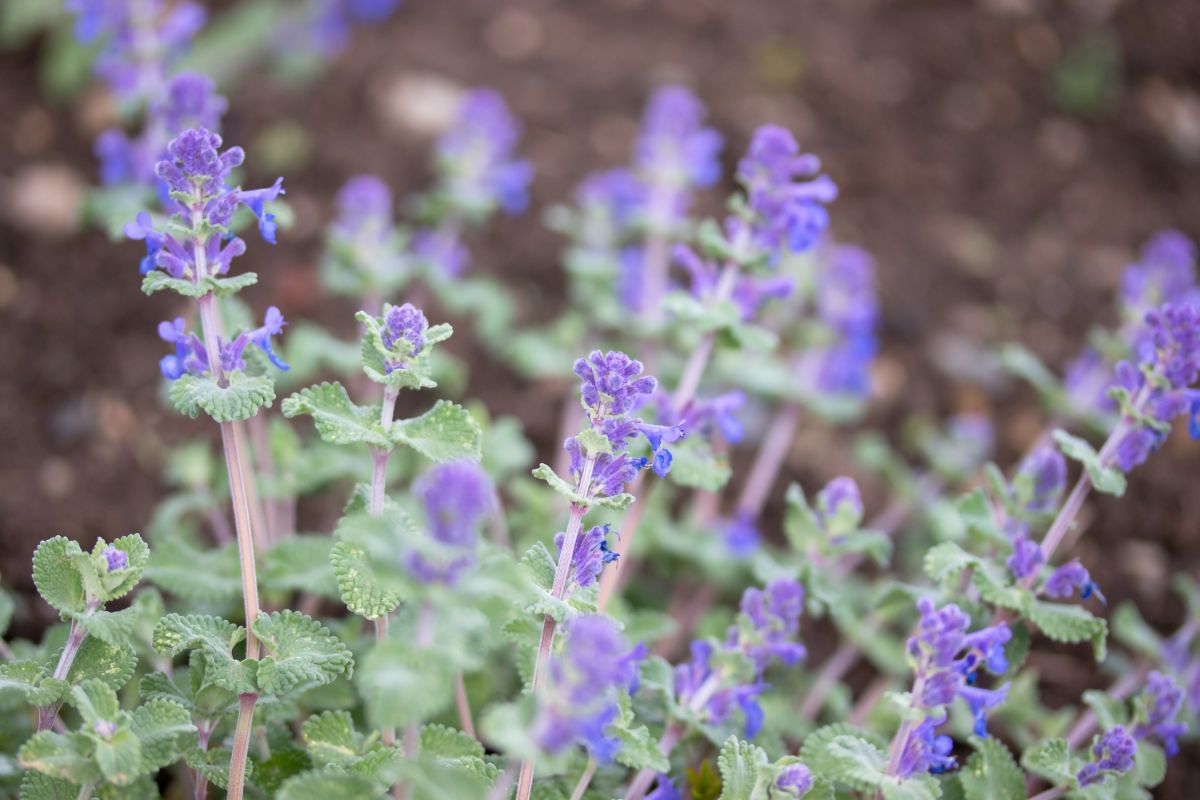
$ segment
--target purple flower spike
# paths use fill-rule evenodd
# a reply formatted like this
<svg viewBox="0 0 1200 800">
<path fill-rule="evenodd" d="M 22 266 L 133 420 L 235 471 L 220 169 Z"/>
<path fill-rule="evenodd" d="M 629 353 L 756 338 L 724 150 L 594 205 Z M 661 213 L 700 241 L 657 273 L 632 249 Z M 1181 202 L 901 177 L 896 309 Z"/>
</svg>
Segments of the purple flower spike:
<svg viewBox="0 0 1200 800">
<path fill-rule="evenodd" d="M 106 559 L 107 569 L 109 573 L 124 569 L 128 566 L 128 557 L 125 552 L 114 547 L 110 546 L 103 551 L 103 555 Z"/>
<path fill-rule="evenodd" d="M 643 364 L 618 351 L 602 352 L 598 350 L 593 352 L 585 359 L 578 359 L 574 366 L 574 373 L 580 378 L 583 401 L 591 418 L 596 422 L 610 416 L 622 415 L 630 411 L 642 395 L 650 395 L 658 384 L 653 377 L 642 376 Z"/>
<path fill-rule="evenodd" d="M 940 774 L 954 768 L 957 762 L 951 754 L 954 746 L 953 740 L 948 736 L 936 734 L 936 730 L 947 718 L 944 710 L 938 714 L 928 717 L 918 725 L 906 743 L 898 765 L 897 776 L 901 778 L 908 778 L 915 774 L 927 772 L 934 774 Z"/>
<path fill-rule="evenodd" d="M 791 764 L 780 771 L 775 783 L 775 787 L 787 796 L 798 798 L 804 796 L 813 786 L 813 777 L 810 769 L 805 764 Z"/>
<path fill-rule="evenodd" d="M 549 752 L 560 752 L 575 743 L 584 745 L 592 756 L 603 763 L 610 762 L 620 748 L 620 740 L 606 731 L 618 714 L 617 693 L 632 693 L 637 687 L 638 662 L 645 657 L 645 647 L 639 646 L 630 650 L 612 620 L 596 615 L 577 617 L 567 624 L 563 652 L 550 660 L 546 684 L 535 725 L 534 736 L 539 745 Z"/>
<path fill-rule="evenodd" d="M 203 342 L 193 333 L 187 333 L 184 319 L 180 317 L 172 321 L 164 321 L 158 325 L 158 334 L 161 339 L 175 346 L 175 354 L 163 357 L 160 361 L 160 372 L 169 380 L 176 380 L 185 374 L 202 375 L 208 371 L 208 356 Z"/>
<path fill-rule="evenodd" d="M 1032 493 L 1027 507 L 1030 512 L 1050 512 L 1057 508 L 1066 485 L 1067 471 L 1065 459 L 1060 451 L 1055 446 L 1047 445 L 1037 449 L 1024 460 L 1018 470 L 1018 474 L 1030 476 L 1032 484 Z"/>
<path fill-rule="evenodd" d="M 752 659 L 761 673 L 775 658 L 790 667 L 806 657 L 806 648 L 793 640 L 799 631 L 804 599 L 804 589 L 798 582 L 786 579 L 773 582 L 764 591 L 751 587 L 744 592 L 740 607 L 743 623 L 729 628 L 726 644 L 729 648 L 740 650 Z"/>
<path fill-rule="evenodd" d="M 398 369 L 404 369 L 408 363 L 422 352 L 426 343 L 425 333 L 428 327 L 427 319 L 422 311 L 408 302 L 401 306 L 389 306 L 384 315 L 384 325 L 381 335 L 383 347 L 396 356 L 388 359 L 386 370 L 390 373 Z"/>
<path fill-rule="evenodd" d="M 1092 750 L 1094 759 L 1082 768 L 1077 775 L 1080 786 L 1086 786 L 1101 782 L 1110 773 L 1127 773 L 1133 766 L 1133 759 L 1137 749 L 1137 744 L 1134 738 L 1130 736 L 1123 726 L 1116 726 L 1098 738 Z"/>
<path fill-rule="evenodd" d="M 697 97 L 688 89 L 676 85 L 658 89 L 649 102 L 636 148 L 636 161 L 647 176 L 648 183 L 661 185 L 668 190 L 683 191 L 691 184 L 701 187 L 711 186 L 719 179 L 721 170 L 719 156 L 723 143 L 722 137 L 714 129 L 702 127 L 707 112 Z"/>
<path fill-rule="evenodd" d="M 847 513 L 856 521 L 861 519 L 864 510 L 859 488 L 854 480 L 848 477 L 843 476 L 832 479 L 826 486 L 821 489 L 816 498 L 817 508 L 822 520 L 827 524 L 841 513 Z"/>
<path fill-rule="evenodd" d="M 528 204 L 528 186 L 532 178 L 532 167 L 526 162 L 514 157 L 521 130 L 500 94 L 492 90 L 480 89 L 470 93 L 463 102 L 453 127 L 438 141 L 437 151 L 448 179 L 449 192 L 453 200 L 469 209 L 498 205 L 510 214 L 521 213 Z"/>
<path fill-rule="evenodd" d="M 617 560 L 618 554 L 609 550 L 607 540 L 609 525 L 600 525 L 577 537 L 572 557 L 570 578 L 580 587 L 585 588 L 597 583 L 604 566 Z M 565 536 L 561 531 L 555 536 L 554 543 L 561 554 Z"/>
<path fill-rule="evenodd" d="M 1046 560 L 1039 545 L 1023 535 L 1013 541 L 1014 552 L 1009 558 L 1006 563 L 1010 571 L 1017 580 L 1023 580 L 1033 574 L 1040 565 Z"/>
<path fill-rule="evenodd" d="M 1168 756 L 1175 756 L 1179 751 L 1177 738 L 1187 732 L 1187 726 L 1176 721 L 1184 703 L 1185 692 L 1170 678 L 1158 671 L 1154 671 L 1149 674 L 1144 697 L 1147 720 L 1135 726 L 1133 733 L 1134 738 L 1140 740 L 1153 737 L 1159 740 Z"/>
<path fill-rule="evenodd" d="M 475 562 L 473 551 L 477 541 L 478 528 L 483 518 L 495 508 L 496 500 L 494 486 L 482 468 L 474 462 L 456 461 L 431 467 L 414 483 L 413 492 L 423 505 L 428 531 L 434 545 L 425 552 L 419 547 L 407 557 L 407 563 L 411 572 L 422 582 L 454 585 L 462 572 Z"/>
</svg>

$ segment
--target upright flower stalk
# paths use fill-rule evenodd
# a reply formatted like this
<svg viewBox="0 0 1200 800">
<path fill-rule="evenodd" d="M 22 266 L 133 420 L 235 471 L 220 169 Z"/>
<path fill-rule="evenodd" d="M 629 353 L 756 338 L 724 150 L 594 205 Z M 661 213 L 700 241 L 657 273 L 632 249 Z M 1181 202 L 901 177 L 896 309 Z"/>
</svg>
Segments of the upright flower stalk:
<svg viewBox="0 0 1200 800">
<path fill-rule="evenodd" d="M 267 362 L 283 370 L 288 366 L 275 354 L 270 340 L 286 325 L 280 310 L 271 306 L 261 327 L 242 332 L 231 340 L 224 339 L 217 303 L 217 294 L 228 294 L 255 281 L 252 273 L 227 279 L 232 259 L 245 252 L 245 242 L 231 232 L 232 216 L 240 204 L 248 207 L 257 219 L 262 237 L 273 244 L 275 237 L 274 217 L 265 206 L 283 192 L 281 178 L 271 188 L 248 191 L 227 186 L 228 173 L 243 162 L 243 151 L 236 147 L 221 152 L 221 137 L 203 128 L 186 130 L 168 145 L 168 157 L 156 164 L 156 173 L 168 188 L 173 221 L 165 231 L 158 230 L 149 214 L 143 213 L 125 228 L 128 237 L 145 241 L 147 253 L 141 265 L 144 292 L 168 289 L 196 299 L 202 336 L 187 332 L 183 317 L 159 325 L 159 335 L 175 349 L 160 362 L 160 371 L 173 382 L 171 396 L 180 410 L 193 415 L 204 409 L 220 426 L 238 547 L 246 630 L 245 659 L 258 659 L 261 645 L 250 627 L 260 616 L 254 547 L 255 537 L 247 447 L 242 422 L 275 396 L 270 379 L 261 374 Z M 240 698 L 230 767 L 228 797 L 239 800 L 243 794 L 246 762 L 257 694 L 243 693 Z M 263 357 L 250 359 L 252 345 Z"/>
<path fill-rule="evenodd" d="M 634 499 L 623 491 L 652 460 L 658 474 L 665 474 L 670 464 L 670 453 L 663 445 L 682 436 L 682 429 L 645 424 L 631 414 L 654 390 L 657 384 L 654 378 L 642 375 L 644 365 L 623 353 L 594 351 L 587 358 L 576 361 L 574 371 L 581 381 L 582 402 L 589 426 L 578 435 L 568 439 L 564 445 L 569 457 L 570 484 L 556 476 L 544 464 L 535 474 L 565 489 L 571 498 L 567 525 L 559 540 L 559 556 L 551 589 L 552 596 L 560 601 L 566 597 L 570 588 L 592 578 L 588 571 L 579 567 L 590 559 L 590 548 L 580 548 L 580 535 L 585 514 L 593 506 L 625 507 Z M 532 674 L 531 689 L 536 697 L 545 682 L 557 625 L 555 617 L 545 614 Z M 517 792 L 517 800 L 528 800 L 532 788 L 534 765 L 532 758 L 521 763 Z M 652 446 L 651 458 L 631 456 L 628 451 L 630 440 L 643 435 Z"/>
</svg>

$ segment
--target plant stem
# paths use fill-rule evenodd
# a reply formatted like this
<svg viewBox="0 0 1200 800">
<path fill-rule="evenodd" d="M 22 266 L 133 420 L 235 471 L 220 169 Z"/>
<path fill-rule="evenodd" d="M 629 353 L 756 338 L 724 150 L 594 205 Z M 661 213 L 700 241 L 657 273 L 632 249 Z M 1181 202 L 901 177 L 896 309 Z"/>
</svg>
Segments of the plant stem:
<svg viewBox="0 0 1200 800">
<path fill-rule="evenodd" d="M 53 678 L 60 681 L 65 681 L 76 657 L 83 643 L 87 637 L 87 632 L 77 620 L 73 620 L 70 625 L 68 637 L 53 674 Z M 60 700 L 38 708 L 38 732 L 48 730 L 55 725 L 63 701 Z M 98 601 L 89 601 L 86 606 L 84 614 L 90 616 L 99 605 Z"/>
<path fill-rule="evenodd" d="M 1065 794 L 1066 790 L 1066 786 L 1057 786 L 1030 797 L 1029 800 L 1055 800 Z"/>
<path fill-rule="evenodd" d="M 373 466 L 369 505 L 369 512 L 374 518 L 382 514 L 386 491 L 386 472 L 392 449 L 371 450 Z M 385 432 L 390 428 L 394 415 L 394 408 L 399 390 L 389 386 L 384 386 L 380 415 L 381 426 Z M 377 645 L 388 639 L 389 620 L 386 612 L 383 616 L 374 620 L 374 629 Z M 394 726 L 388 726 L 381 729 L 381 741 L 386 747 L 395 745 L 396 732 Z"/>
<path fill-rule="evenodd" d="M 762 437 L 762 443 L 741 492 L 736 508 L 736 515 L 754 520 L 760 515 L 773 484 L 789 451 L 798 426 L 801 412 L 800 406 L 791 400 L 782 404 Z"/>
<path fill-rule="evenodd" d="M 94 782 L 82 785 L 77 796 L 77 800 L 90 800 L 92 799 L 95 786 Z"/>
<path fill-rule="evenodd" d="M 564 598 L 571 569 L 574 550 L 587 508 L 573 503 L 570 508 L 568 523 L 557 565 L 551 592 L 553 597 L 560 600 Z M 542 631 L 531 681 L 531 692 L 535 695 L 544 683 L 546 670 L 552 647 L 556 624 L 554 618 L 548 614 L 544 616 Z M 532 789 L 534 766 L 533 759 L 522 760 L 518 781 L 517 800 L 528 800 Z M 589 453 L 584 462 L 577 489 L 579 495 L 587 497 L 597 456 Z"/>
<path fill-rule="evenodd" d="M 207 800 L 208 779 L 201 769 L 190 769 L 193 786 L 193 800 Z M 210 738 L 216 723 L 206 723 L 197 726 L 198 738 L 198 749 L 202 752 L 207 751 Z"/>
<path fill-rule="evenodd" d="M 463 674 L 460 672 L 455 675 L 455 702 L 461 729 L 472 738 L 478 738 L 474 723 L 469 699 L 464 682 Z"/>
<path fill-rule="evenodd" d="M 813 720 L 820 711 L 829 692 L 857 661 L 860 654 L 858 646 L 848 639 L 841 641 L 838 647 L 826 661 L 801 705 L 799 715 L 806 720 Z"/>
<path fill-rule="evenodd" d="M 887 773 L 891 776 L 898 776 L 900 764 L 910 738 L 920 722 L 915 719 L 909 718 L 902 722 L 891 744 Z M 911 695 L 913 699 L 911 704 L 913 708 L 917 708 L 918 699 L 922 697 L 925 681 L 923 676 L 924 664 L 917 667 L 917 677 L 914 682 Z"/>
<path fill-rule="evenodd" d="M 570 800 L 582 800 L 585 793 L 597 769 L 598 764 L 594 758 L 590 758 L 579 780 L 573 790 L 570 796 Z"/>
<path fill-rule="evenodd" d="M 253 693 L 239 695 L 239 708 L 231 756 L 227 796 L 231 800 L 239 800 L 243 796 L 245 780 L 245 766 L 248 754 L 257 695 Z"/>
</svg>

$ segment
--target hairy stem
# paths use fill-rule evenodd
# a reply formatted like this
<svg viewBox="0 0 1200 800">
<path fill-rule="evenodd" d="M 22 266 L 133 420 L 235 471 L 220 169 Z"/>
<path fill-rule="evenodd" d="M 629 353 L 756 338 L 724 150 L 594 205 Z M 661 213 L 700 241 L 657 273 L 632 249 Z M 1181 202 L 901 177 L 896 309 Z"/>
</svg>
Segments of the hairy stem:
<svg viewBox="0 0 1200 800">
<path fill-rule="evenodd" d="M 551 592 L 554 597 L 561 600 L 565 595 L 575 547 L 587 507 L 572 504 L 553 583 Z M 531 682 L 531 691 L 535 696 L 544 682 L 556 627 L 554 617 L 545 614 Z M 532 759 L 522 760 L 518 781 L 517 800 L 529 800 L 533 782 L 534 764 Z M 595 454 L 589 454 L 585 459 L 577 488 L 578 495 L 586 497 L 589 492 L 596 459 Z"/>
<path fill-rule="evenodd" d="M 93 796 L 95 785 L 93 782 L 82 785 L 77 796 L 77 800 L 90 800 Z"/>
<path fill-rule="evenodd" d="M 455 675 L 455 703 L 462 731 L 472 738 L 478 738 L 472 715 L 469 697 L 466 690 L 463 674 L 460 672 Z"/>
<path fill-rule="evenodd" d="M 373 621 L 375 637 L 377 643 L 383 643 L 388 639 L 389 629 L 389 618 L 387 613 Z M 396 738 L 395 726 L 387 726 L 382 728 L 380 734 L 383 745 L 389 747 L 394 746 Z"/>
<path fill-rule="evenodd" d="M 60 681 L 65 681 L 77 655 L 88 634 L 79 621 L 72 621 L 69 630 L 68 638 L 61 653 L 53 674 L 53 678 Z M 63 701 L 60 700 L 38 708 L 38 732 L 48 730 L 55 725 L 58 720 L 58 713 Z M 90 616 L 99 605 L 98 601 L 88 601 L 84 614 Z"/>
<path fill-rule="evenodd" d="M 570 796 L 570 800 L 582 800 L 583 797 L 597 769 L 598 763 L 594 758 L 590 758 L 579 780 L 575 786 Z"/>
<path fill-rule="evenodd" d="M 208 780 L 202 770 L 189 768 L 193 787 L 193 800 L 207 800 Z M 198 749 L 202 752 L 207 751 L 210 737 L 216 724 L 206 722 L 197 726 L 198 740 Z"/>
<path fill-rule="evenodd" d="M 258 694 L 248 693 L 239 696 L 239 707 L 232 749 L 227 794 L 228 800 L 239 800 L 243 797 L 245 782 L 245 766 L 248 755 L 253 723 L 254 711 Z"/>
</svg>

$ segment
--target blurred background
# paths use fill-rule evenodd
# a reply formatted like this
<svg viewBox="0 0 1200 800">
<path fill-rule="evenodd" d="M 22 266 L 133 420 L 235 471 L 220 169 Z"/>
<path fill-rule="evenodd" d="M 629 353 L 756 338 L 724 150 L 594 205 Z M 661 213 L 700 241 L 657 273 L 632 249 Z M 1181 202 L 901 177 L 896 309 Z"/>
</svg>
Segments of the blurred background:
<svg viewBox="0 0 1200 800">
<path fill-rule="evenodd" d="M 463 89 L 487 85 L 499 90 L 526 127 L 521 149 L 536 170 L 530 214 L 497 222 L 473 245 L 473 267 L 520 287 L 523 319 L 544 320 L 563 299 L 559 238 L 542 224 L 540 214 L 592 170 L 627 162 L 644 102 L 655 86 L 675 81 L 694 87 L 728 141 L 723 159 L 730 169 L 755 127 L 768 121 L 790 127 L 842 188 L 831 225 L 839 240 L 861 243 L 879 259 L 883 347 L 868 424 L 894 432 L 908 414 L 982 411 L 996 419 L 1000 463 L 1011 462 L 1045 424 L 1031 390 L 981 367 L 980 349 L 1016 339 L 1057 368 L 1076 353 L 1092 323 L 1111 323 L 1120 271 L 1151 233 L 1170 226 L 1200 237 L 1200 6 L 1193 0 L 840 0 L 825 2 L 746 0 L 507 0 L 408 0 L 391 18 L 353 30 L 348 45 L 324 64 L 297 63 L 275 36 L 278 2 L 211 2 L 210 32 L 197 46 L 199 65 L 227 80 L 226 142 L 247 148 L 248 185 L 262 185 L 283 173 L 295 220 L 274 249 L 253 241 L 245 266 L 261 276 L 248 298 L 258 307 L 277 303 L 289 317 L 313 317 L 348 335 L 354 328 L 351 306 L 320 296 L 314 271 L 336 188 L 356 172 L 377 172 L 402 197 L 427 184 L 430 142 L 448 121 Z M 166 409 L 159 400 L 157 321 L 175 313 L 171 299 L 139 292 L 137 243 L 111 241 L 84 220 L 80 208 L 97 175 L 91 143 L 115 113 L 89 73 L 89 59 L 49 0 L 4 0 L 0 21 L 0 573 L 6 586 L 29 587 L 29 557 L 37 540 L 60 533 L 86 540 L 139 530 L 157 499 L 164 446 L 207 429 Z M 1126 499 L 1096 498 L 1094 523 L 1078 552 L 1113 601 L 1135 599 L 1150 620 L 1166 626 L 1182 614 L 1167 585 L 1170 572 L 1200 567 L 1200 442 L 1172 436 L 1165 454 L 1134 473 Z M 523 419 L 544 456 L 556 438 L 557 391 L 521 380 L 501 366 L 474 363 L 466 394 Z M 818 433 L 800 434 L 787 477 L 821 482 L 849 460 Z M 449 345 L 468 360 L 481 353 L 462 335 Z M 728 184 L 705 199 L 716 210 Z"/>
</svg>

